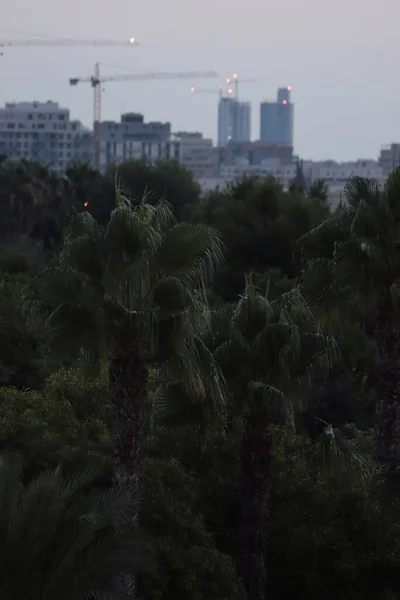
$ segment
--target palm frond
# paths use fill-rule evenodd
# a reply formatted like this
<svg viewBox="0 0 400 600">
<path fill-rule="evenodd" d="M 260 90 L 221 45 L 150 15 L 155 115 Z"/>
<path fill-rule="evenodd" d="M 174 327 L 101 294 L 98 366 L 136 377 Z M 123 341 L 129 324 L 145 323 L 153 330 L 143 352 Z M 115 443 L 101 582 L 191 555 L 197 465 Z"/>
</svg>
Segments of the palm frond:
<svg viewBox="0 0 400 600">
<path fill-rule="evenodd" d="M 262 419 L 272 421 L 277 417 L 283 420 L 285 424 L 294 430 L 295 424 L 294 416 L 295 418 L 294 406 L 286 394 L 281 390 L 274 386 L 262 382 L 250 381 L 248 385 L 250 393 L 252 394 L 261 396 L 261 402 L 256 400 L 257 405 L 259 408 L 257 412 Z"/>
<path fill-rule="evenodd" d="M 372 206 L 379 201 L 381 190 L 381 185 L 375 180 L 356 176 L 350 178 L 346 184 L 344 190 L 344 195 L 351 209 L 356 210 L 359 203 L 363 201 Z"/>
<path fill-rule="evenodd" d="M 159 237 L 157 232 L 149 223 L 147 219 L 143 218 L 140 213 L 142 207 L 118 206 L 112 213 L 105 234 L 105 242 L 106 250 L 112 260 L 112 266 L 117 269 L 119 262 L 122 266 L 140 257 L 145 250 L 154 250 L 159 242 Z"/>
<path fill-rule="evenodd" d="M 154 567 L 149 544 L 141 533 L 133 527 L 119 524 L 120 514 L 127 511 L 134 501 L 130 493 L 114 489 L 103 492 L 99 490 L 87 494 L 88 488 L 94 489 L 93 478 L 88 472 L 79 473 L 67 479 L 62 478 L 60 470 L 43 473 L 25 487 L 21 484 L 19 468 L 5 456 L 0 458 L 0 534 L 1 538 L 0 563 L 0 594 L 4 597 L 58 598 L 64 600 L 74 598 L 121 596 L 117 581 L 123 572 L 134 574 L 141 569 L 149 570 Z M 8 518 L 8 526 L 4 527 L 6 513 Z"/>
<path fill-rule="evenodd" d="M 192 225 L 184 223 L 179 223 L 166 231 L 159 246 L 152 259 L 155 268 L 165 274 L 183 278 L 192 285 L 200 289 L 207 287 L 212 281 L 216 270 L 224 263 L 224 246 L 219 235 L 213 230 L 202 225 Z"/>
<path fill-rule="evenodd" d="M 327 425 L 324 429 L 320 437 L 319 444 L 321 455 L 321 463 L 328 471 L 335 472 L 346 471 L 355 473 L 365 479 L 369 478 L 371 474 L 367 464 L 361 454 L 342 436 L 340 432 L 331 425 Z"/>
</svg>

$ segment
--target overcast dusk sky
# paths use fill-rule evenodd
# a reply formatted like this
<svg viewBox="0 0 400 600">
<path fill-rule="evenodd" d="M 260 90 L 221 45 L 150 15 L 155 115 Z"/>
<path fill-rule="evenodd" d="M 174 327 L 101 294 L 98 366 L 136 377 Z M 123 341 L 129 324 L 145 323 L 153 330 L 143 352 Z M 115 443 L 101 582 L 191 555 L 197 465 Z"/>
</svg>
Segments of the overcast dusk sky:
<svg viewBox="0 0 400 600">
<path fill-rule="evenodd" d="M 123 40 L 135 35 L 141 47 L 113 48 L 6 48 L 0 60 L 0 106 L 9 101 L 55 100 L 70 109 L 72 116 L 91 126 L 93 118 L 92 90 L 87 83 L 70 88 L 68 78 L 89 73 L 96 61 L 110 66 L 100 66 L 104 75 L 134 70 L 175 71 L 214 70 L 220 75 L 218 80 L 163 82 L 111 82 L 104 85 L 102 119 L 118 119 L 122 111 L 142 112 L 147 120 L 171 121 L 173 130 L 197 130 L 216 139 L 217 94 L 189 94 L 191 83 L 210 90 L 234 72 L 245 78 L 259 78 L 257 83 L 242 84 L 239 97 L 252 103 L 253 139 L 259 138 L 259 102 L 264 99 L 274 99 L 278 87 L 292 85 L 292 99 L 295 104 L 295 152 L 304 158 L 345 160 L 377 157 L 382 144 L 400 141 L 400 79 L 398 75 L 400 0 L 338 0 L 331 2 L 320 0 L 111 0 L 0 0 L 0 35 L 1 39 L 22 37 L 10 32 L 18 31 L 72 38 Z"/>
</svg>

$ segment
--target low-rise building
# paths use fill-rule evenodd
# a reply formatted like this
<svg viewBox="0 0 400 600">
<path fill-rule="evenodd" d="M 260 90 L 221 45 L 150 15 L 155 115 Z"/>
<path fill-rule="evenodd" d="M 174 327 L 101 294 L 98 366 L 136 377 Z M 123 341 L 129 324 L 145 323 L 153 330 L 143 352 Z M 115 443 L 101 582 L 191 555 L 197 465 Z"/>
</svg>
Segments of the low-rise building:
<svg viewBox="0 0 400 600">
<path fill-rule="evenodd" d="M 312 161 L 303 161 L 303 172 L 306 180 L 309 184 L 316 180 L 320 179 L 324 180 L 328 188 L 328 197 L 331 207 L 336 207 L 341 201 L 345 201 L 344 190 L 349 179 L 356 176 L 375 180 L 379 183 L 383 183 L 385 179 L 384 171 L 377 161 L 360 159 L 355 161 L 347 162 L 323 161 L 316 162 Z"/>
<path fill-rule="evenodd" d="M 341 202 L 345 200 L 344 189 L 349 179 L 354 176 L 373 179 L 382 184 L 386 178 L 383 169 L 375 160 L 358 160 L 353 162 L 338 163 L 334 161 L 323 161 L 319 162 L 307 161 L 302 163 L 304 179 L 308 185 L 319 179 L 325 180 L 328 188 L 328 201 L 333 209 Z M 242 157 L 236 159 L 229 164 L 221 165 L 219 178 L 201 178 L 200 183 L 204 192 L 209 191 L 217 187 L 222 188 L 246 175 L 264 177 L 271 176 L 280 181 L 286 190 L 297 175 L 297 160 L 289 164 L 283 164 L 279 158 L 264 159 L 260 164 L 253 164 L 247 159 Z"/>
<path fill-rule="evenodd" d="M 270 176 L 272 176 L 279 181 L 286 187 L 289 185 L 296 175 L 296 164 L 292 163 L 287 165 L 281 163 L 279 159 L 265 159 L 259 164 L 251 164 L 247 159 L 243 158 L 242 159 L 238 159 L 231 165 L 222 165 L 220 171 L 221 178 L 231 181 L 242 177 L 246 175 L 251 176 L 257 176 L 263 178 Z"/>
<path fill-rule="evenodd" d="M 216 149 L 214 148 L 212 139 L 204 138 L 202 134 L 198 132 L 177 132 L 173 138 L 180 143 L 180 161 L 185 167 L 191 171 L 196 179 L 213 178 L 218 177 L 219 173 L 219 158 Z"/>
<path fill-rule="evenodd" d="M 327 184 L 344 185 L 351 177 L 356 176 L 373 179 L 379 181 L 383 181 L 385 176 L 382 168 L 377 161 L 361 159 L 349 162 L 321 161 L 317 162 L 313 161 L 303 161 L 303 170 L 306 177 L 309 181 L 313 181 L 317 179 L 323 179 Z"/>
<path fill-rule="evenodd" d="M 293 161 L 293 148 L 289 146 L 272 145 L 261 141 L 256 141 L 252 142 L 239 143 L 231 142 L 225 147 L 218 149 L 221 164 L 231 164 L 238 159 L 246 159 L 250 165 L 259 165 L 265 161 L 273 159 L 278 160 L 280 164 L 291 164 Z"/>
</svg>

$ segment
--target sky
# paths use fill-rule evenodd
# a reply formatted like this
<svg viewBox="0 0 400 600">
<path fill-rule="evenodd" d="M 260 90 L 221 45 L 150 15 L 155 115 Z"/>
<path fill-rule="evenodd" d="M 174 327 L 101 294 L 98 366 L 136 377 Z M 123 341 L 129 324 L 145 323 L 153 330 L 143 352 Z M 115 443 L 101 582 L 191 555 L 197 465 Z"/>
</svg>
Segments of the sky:
<svg viewBox="0 0 400 600">
<path fill-rule="evenodd" d="M 5 48 L 0 59 L 0 105 L 14 101 L 53 100 L 70 109 L 71 115 L 90 127 L 93 120 L 92 88 L 86 82 L 71 88 L 68 78 L 91 74 L 95 62 L 100 62 L 102 75 L 144 71 L 215 71 L 219 78 L 199 80 L 111 82 L 104 84 L 102 96 L 102 119 L 119 120 L 121 112 L 142 112 L 146 121 L 171 121 L 173 132 L 182 130 L 201 131 L 207 137 L 216 138 L 218 96 L 213 90 L 236 71 L 242 79 L 257 79 L 256 83 L 242 83 L 239 90 L 240 99 L 252 102 L 252 139 L 259 138 L 259 103 L 265 99 L 275 100 L 277 88 L 291 85 L 295 112 L 294 148 L 296 154 L 305 159 L 353 160 L 359 158 L 377 158 L 382 145 L 400 141 L 400 80 L 398 72 L 400 0 L 336 0 L 332 2 L 317 0 L 109 0 L 0 0 L 0 38 L 28 38 L 12 32 L 19 31 L 63 38 L 106 39 L 124 40 L 134 36 L 141 45 L 137 47 L 97 48 Z M 211 93 L 190 94 L 189 89 L 192 84 Z"/>
</svg>

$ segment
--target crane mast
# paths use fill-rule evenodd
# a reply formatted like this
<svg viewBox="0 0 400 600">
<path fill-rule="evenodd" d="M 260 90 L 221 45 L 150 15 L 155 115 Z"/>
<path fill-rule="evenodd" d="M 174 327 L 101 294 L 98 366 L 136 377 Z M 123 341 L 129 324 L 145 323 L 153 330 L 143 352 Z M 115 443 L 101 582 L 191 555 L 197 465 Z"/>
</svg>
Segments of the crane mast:
<svg viewBox="0 0 400 600">
<path fill-rule="evenodd" d="M 93 103 L 94 101 L 93 140 L 93 152 L 94 168 L 100 171 L 101 145 L 101 86 L 103 82 L 118 81 L 132 81 L 182 79 L 188 79 L 211 78 L 217 77 L 217 73 L 212 71 L 196 72 L 160 72 L 136 74 L 120 74 L 112 76 L 100 76 L 100 64 L 96 62 L 93 75 L 88 77 L 69 78 L 70 85 L 76 85 L 79 83 L 90 83 L 93 88 L 94 94 Z"/>
<path fill-rule="evenodd" d="M 96 63 L 94 72 L 94 76 L 92 79 L 92 84 L 94 95 L 93 101 L 94 101 L 93 109 L 94 119 L 94 165 L 97 170 L 100 170 L 100 162 L 101 140 L 100 121 L 101 123 L 101 92 L 100 69 L 99 63 Z"/>
</svg>

